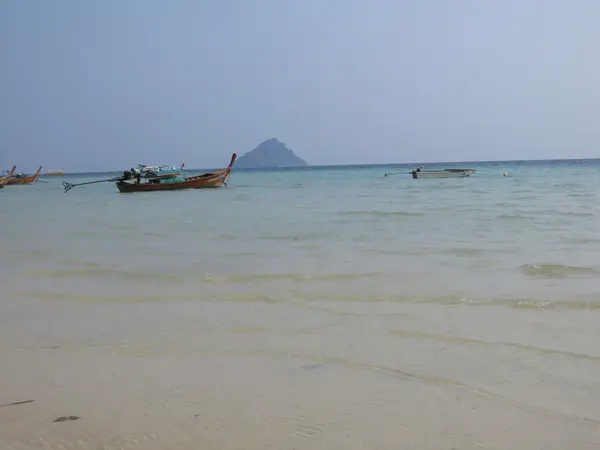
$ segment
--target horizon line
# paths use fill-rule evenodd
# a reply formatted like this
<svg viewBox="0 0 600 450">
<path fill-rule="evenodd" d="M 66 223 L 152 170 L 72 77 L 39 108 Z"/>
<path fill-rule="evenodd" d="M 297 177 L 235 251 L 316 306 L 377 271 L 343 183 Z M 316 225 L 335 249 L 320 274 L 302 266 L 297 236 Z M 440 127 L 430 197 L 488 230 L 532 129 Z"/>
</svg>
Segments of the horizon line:
<svg viewBox="0 0 600 450">
<path fill-rule="evenodd" d="M 531 162 L 556 162 L 579 161 L 591 161 L 600 160 L 600 157 L 588 158 L 578 158 L 526 159 L 504 160 L 466 160 L 419 162 L 418 161 L 406 162 L 372 163 L 342 164 L 329 164 L 298 166 L 240 168 L 236 169 L 234 164 L 234 170 L 244 170 L 252 171 L 285 169 L 298 169 L 348 167 L 381 167 L 392 166 L 423 165 L 452 164 L 489 163 L 508 163 Z M 92 174 L 98 174 L 122 172 L 122 170 L 113 170 L 64 172 L 65 175 Z M 193 168 L 183 170 L 189 172 L 220 170 L 222 167 L 216 168 Z M 47 172 L 39 174 L 44 177 Z M 60 169 L 50 169 L 54 171 Z"/>
</svg>

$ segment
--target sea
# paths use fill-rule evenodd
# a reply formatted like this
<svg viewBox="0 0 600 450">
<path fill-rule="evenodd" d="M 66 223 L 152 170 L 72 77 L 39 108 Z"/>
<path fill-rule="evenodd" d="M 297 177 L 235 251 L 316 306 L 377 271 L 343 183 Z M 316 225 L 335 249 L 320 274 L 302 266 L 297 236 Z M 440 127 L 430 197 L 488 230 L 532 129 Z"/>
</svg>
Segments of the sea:
<svg viewBox="0 0 600 450">
<path fill-rule="evenodd" d="M 106 173 L 42 178 L 32 186 L 6 186 L 0 193 L 0 449 L 387 450 L 432 449 L 580 450 L 600 448 L 600 160 L 446 163 L 434 167 L 467 167 L 477 169 L 475 176 L 458 179 L 411 179 L 412 165 L 329 167 L 234 171 L 227 187 L 219 189 L 120 194 L 112 182 L 78 186 L 65 193 L 61 182 L 78 183 L 107 177 Z"/>
</svg>

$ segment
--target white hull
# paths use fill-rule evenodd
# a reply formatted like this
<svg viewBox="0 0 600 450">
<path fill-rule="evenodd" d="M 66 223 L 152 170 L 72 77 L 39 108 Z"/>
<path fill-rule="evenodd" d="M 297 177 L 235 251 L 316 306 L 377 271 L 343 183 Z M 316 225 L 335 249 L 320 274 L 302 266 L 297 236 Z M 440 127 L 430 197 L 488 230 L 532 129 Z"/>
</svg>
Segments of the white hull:
<svg viewBox="0 0 600 450">
<path fill-rule="evenodd" d="M 469 169 L 446 169 L 444 170 L 430 170 L 412 171 L 412 177 L 416 179 L 419 178 L 461 178 L 470 176 L 475 173 L 475 170 Z"/>
</svg>

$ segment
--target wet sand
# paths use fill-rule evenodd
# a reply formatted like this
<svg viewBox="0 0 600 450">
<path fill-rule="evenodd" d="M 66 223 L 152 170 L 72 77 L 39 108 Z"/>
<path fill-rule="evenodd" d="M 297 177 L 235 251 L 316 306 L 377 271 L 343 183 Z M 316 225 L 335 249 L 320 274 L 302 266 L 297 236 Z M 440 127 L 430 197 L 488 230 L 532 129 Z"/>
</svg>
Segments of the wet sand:
<svg viewBox="0 0 600 450">
<path fill-rule="evenodd" d="M 200 302 L 80 303 L 31 300 L 3 305 L 0 335 L 2 404 L 29 400 L 33 403 L 0 407 L 0 433 L 3 449 L 304 449 L 538 449 L 597 448 L 600 444 L 600 355 L 596 348 L 600 338 L 594 311 L 471 305 L 396 304 L 392 302 L 297 302 L 289 305 L 260 302 Z M 77 421 L 53 422 L 59 416 L 80 416 Z"/>
</svg>

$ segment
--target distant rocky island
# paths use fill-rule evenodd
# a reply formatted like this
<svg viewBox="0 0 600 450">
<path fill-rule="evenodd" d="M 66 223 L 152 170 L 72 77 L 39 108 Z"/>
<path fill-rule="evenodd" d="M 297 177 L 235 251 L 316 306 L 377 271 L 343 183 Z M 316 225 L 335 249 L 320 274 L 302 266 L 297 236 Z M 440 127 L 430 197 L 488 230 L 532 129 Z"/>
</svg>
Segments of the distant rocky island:
<svg viewBox="0 0 600 450">
<path fill-rule="evenodd" d="M 263 142 L 257 147 L 237 159 L 236 164 L 236 168 L 265 168 L 288 167 L 306 167 L 308 164 L 302 159 L 294 154 L 292 150 L 286 147 L 284 143 L 275 138 L 271 138 Z"/>
</svg>

